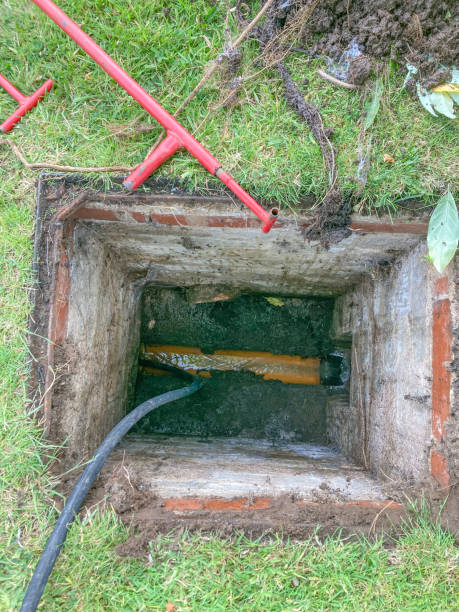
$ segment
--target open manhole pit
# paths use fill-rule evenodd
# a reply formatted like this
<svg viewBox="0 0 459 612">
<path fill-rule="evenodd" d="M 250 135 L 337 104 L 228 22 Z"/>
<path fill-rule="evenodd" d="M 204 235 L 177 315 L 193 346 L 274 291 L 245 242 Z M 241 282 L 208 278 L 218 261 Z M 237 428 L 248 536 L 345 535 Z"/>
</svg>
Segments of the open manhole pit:
<svg viewBox="0 0 459 612">
<path fill-rule="evenodd" d="M 178 366 L 205 376 L 206 383 L 199 393 L 150 414 L 141 421 L 111 459 L 116 462 L 123 453 L 136 457 L 135 473 L 145 479 L 145 484 L 163 498 L 207 498 L 211 496 L 229 498 L 271 497 L 282 494 L 295 494 L 301 499 L 315 495 L 318 486 L 338 489 L 337 480 L 350 499 L 356 495 L 351 489 L 354 484 L 369 498 L 377 495 L 371 482 L 362 480 L 358 467 L 354 470 L 337 450 L 327 447 L 330 441 L 327 431 L 327 402 L 329 393 L 340 392 L 346 396 L 347 362 L 344 351 L 335 351 L 329 336 L 333 310 L 333 298 L 283 298 L 253 294 L 235 295 L 235 290 L 213 287 L 181 289 L 153 288 L 144 289 L 141 312 L 141 367 L 137 380 L 135 405 L 161 393 L 183 386 L 183 382 L 154 367 L 156 362 Z M 357 473 L 355 484 L 350 477 Z"/>
<path fill-rule="evenodd" d="M 58 468 L 62 472 L 88 460 L 110 429 L 140 401 L 184 384 L 173 377 L 160 375 L 145 362 L 161 353 L 190 369 L 196 356 L 208 382 L 197 394 L 164 407 L 142 420 L 112 453 L 91 495 L 91 504 L 105 498 L 126 519 L 168 528 L 180 523 L 199 528 L 245 528 L 256 531 L 274 528 L 299 535 L 321 525 L 367 531 L 377 517 L 399 516 L 404 492 L 416 494 L 432 479 L 447 492 L 454 466 L 454 434 L 450 416 L 454 377 L 450 367 L 457 308 L 451 272 L 441 278 L 425 263 L 425 221 L 405 218 L 394 224 L 380 218 L 353 218 L 350 236 L 326 250 L 318 244 L 305 241 L 301 231 L 309 219 L 286 214 L 269 236 L 262 235 L 257 222 L 225 195 L 204 197 L 157 189 L 138 195 L 89 191 L 74 208 L 75 184 L 61 179 L 41 182 L 36 241 L 37 285 L 31 342 L 35 358 L 31 384 L 43 406 L 43 421 L 48 439 L 61 446 Z M 292 357 L 307 362 L 311 379 L 299 381 L 266 376 L 259 366 L 275 356 L 283 373 L 293 370 Z M 238 357 L 246 363 L 257 354 L 257 367 L 242 367 Z M 211 367 L 202 368 L 202 359 L 210 359 Z"/>
</svg>

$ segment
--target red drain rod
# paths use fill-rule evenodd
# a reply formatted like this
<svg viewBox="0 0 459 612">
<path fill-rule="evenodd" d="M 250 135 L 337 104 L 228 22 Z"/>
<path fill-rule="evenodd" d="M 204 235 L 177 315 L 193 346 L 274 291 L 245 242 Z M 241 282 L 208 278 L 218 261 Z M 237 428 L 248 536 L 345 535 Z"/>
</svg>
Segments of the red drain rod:
<svg viewBox="0 0 459 612">
<path fill-rule="evenodd" d="M 39 101 L 43 99 L 46 93 L 50 91 L 53 85 L 52 79 L 48 79 L 45 83 L 30 96 L 25 96 L 18 90 L 0 73 L 0 86 L 13 98 L 19 103 L 19 108 L 0 125 L 0 131 L 7 133 L 19 122 L 24 115 L 37 105 Z"/>
<path fill-rule="evenodd" d="M 74 22 L 50 0 L 32 0 L 42 10 L 63 30 L 108 74 L 149 113 L 167 130 L 167 136 L 160 144 L 131 174 L 124 182 L 125 187 L 134 190 L 146 180 L 159 166 L 176 152 L 179 148 L 184 147 L 213 175 L 217 176 L 222 182 L 258 216 L 263 223 L 261 231 L 268 233 L 275 222 L 279 212 L 277 208 L 273 208 L 270 212 L 265 211 L 229 174 L 222 169 L 218 161 L 171 115 L 131 77 Z"/>
</svg>

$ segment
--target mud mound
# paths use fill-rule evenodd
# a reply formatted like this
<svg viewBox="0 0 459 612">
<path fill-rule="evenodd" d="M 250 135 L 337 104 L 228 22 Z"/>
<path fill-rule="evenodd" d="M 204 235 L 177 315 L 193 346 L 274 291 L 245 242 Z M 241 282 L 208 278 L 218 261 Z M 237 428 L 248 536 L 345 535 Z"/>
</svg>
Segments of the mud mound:
<svg viewBox="0 0 459 612">
<path fill-rule="evenodd" d="M 420 67 L 423 77 L 429 77 L 441 64 L 449 66 L 458 63 L 459 57 L 459 5 L 453 0 L 370 0 L 326 0 L 315 8 L 303 31 L 302 45 L 313 55 L 326 55 L 336 60 L 352 40 L 363 46 L 366 53 L 376 58 L 393 58 L 400 61 L 406 59 Z"/>
</svg>

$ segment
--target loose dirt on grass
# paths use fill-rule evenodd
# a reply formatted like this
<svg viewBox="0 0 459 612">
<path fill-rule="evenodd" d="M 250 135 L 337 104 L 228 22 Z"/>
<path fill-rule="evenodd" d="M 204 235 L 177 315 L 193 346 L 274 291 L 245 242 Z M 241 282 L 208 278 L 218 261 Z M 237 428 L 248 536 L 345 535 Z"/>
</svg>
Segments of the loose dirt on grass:
<svg viewBox="0 0 459 612">
<path fill-rule="evenodd" d="M 316 219 L 305 238 L 320 241 L 323 246 L 340 241 L 348 235 L 350 203 L 343 195 L 336 167 L 336 151 L 332 141 L 332 131 L 324 125 L 320 109 L 305 100 L 304 92 L 294 80 L 285 62 L 289 55 L 302 51 L 312 58 L 318 56 L 336 62 L 349 45 L 358 45 L 362 55 L 350 59 L 346 81 L 360 87 L 370 75 L 374 67 L 372 59 L 395 59 L 403 69 L 406 61 L 418 66 L 421 79 L 430 87 L 448 80 L 450 73 L 445 67 L 458 63 L 459 31 L 457 24 L 458 8 L 454 1 L 412 0 L 402 3 L 396 0 L 375 0 L 368 2 L 361 0 L 330 0 L 319 3 L 315 0 L 276 0 L 268 10 L 264 22 L 254 28 L 249 36 L 258 42 L 261 61 L 265 68 L 276 70 L 284 84 L 284 95 L 288 104 L 306 124 L 320 147 L 324 164 L 324 170 L 328 175 L 328 190 L 315 210 Z M 234 102 L 244 78 L 234 78 L 240 63 L 232 72 L 232 90 L 227 98 Z M 245 4 L 239 1 L 236 6 L 240 28 L 246 25 Z"/>
<path fill-rule="evenodd" d="M 459 55 L 459 30 L 457 22 L 459 12 L 458 5 L 454 0 L 439 1 L 433 0 L 372 0 L 368 2 L 364 0 L 329 0 L 319 4 L 306 24 L 301 43 L 311 56 L 320 55 L 337 59 L 352 40 L 363 46 L 365 53 L 377 59 L 392 58 L 398 61 L 406 60 L 416 65 L 420 69 L 422 78 L 428 78 L 442 65 L 451 66 L 458 63 Z"/>
<path fill-rule="evenodd" d="M 116 552 L 121 556 L 145 558 L 148 553 L 148 544 L 159 534 L 166 534 L 175 530 L 232 536 L 241 532 L 250 538 L 282 536 L 286 538 L 303 539 L 314 534 L 324 537 L 336 532 L 337 514 L 339 515 L 340 527 L 344 535 L 364 534 L 368 536 L 387 534 L 396 535 L 402 518 L 406 515 L 405 510 L 398 507 L 391 508 L 389 501 L 384 508 L 353 504 L 336 505 L 336 493 L 321 489 L 317 491 L 317 502 L 307 505 L 299 505 L 293 495 L 281 495 L 272 500 L 269 508 L 261 510 L 220 511 L 200 510 L 191 511 L 168 510 L 160 499 L 151 491 L 140 489 L 132 475 L 120 466 L 107 478 L 99 478 L 85 505 L 90 508 L 99 503 L 111 505 L 125 525 L 132 529 L 132 537 L 117 547 Z M 108 495 L 108 502 L 103 501 Z"/>
</svg>

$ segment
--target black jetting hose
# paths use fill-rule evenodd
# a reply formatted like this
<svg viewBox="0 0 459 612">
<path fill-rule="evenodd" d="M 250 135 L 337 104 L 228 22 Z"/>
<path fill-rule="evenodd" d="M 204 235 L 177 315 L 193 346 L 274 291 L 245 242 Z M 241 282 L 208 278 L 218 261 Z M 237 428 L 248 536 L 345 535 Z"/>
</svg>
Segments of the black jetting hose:
<svg viewBox="0 0 459 612">
<path fill-rule="evenodd" d="M 123 418 L 111 431 L 99 447 L 77 482 L 60 515 L 35 570 L 22 603 L 21 612 L 35 612 L 51 572 L 65 540 L 70 526 L 81 506 L 90 488 L 100 471 L 107 457 L 124 436 L 143 416 L 165 404 L 185 397 L 194 393 L 202 387 L 205 382 L 175 367 L 155 364 L 155 368 L 169 370 L 194 382 L 189 386 L 180 388 L 154 397 L 141 404 Z"/>
</svg>

